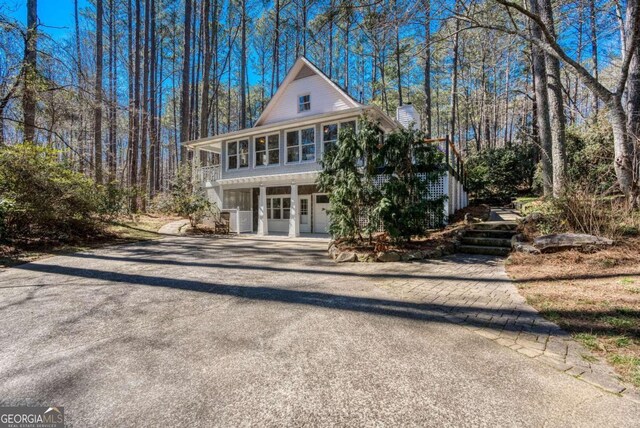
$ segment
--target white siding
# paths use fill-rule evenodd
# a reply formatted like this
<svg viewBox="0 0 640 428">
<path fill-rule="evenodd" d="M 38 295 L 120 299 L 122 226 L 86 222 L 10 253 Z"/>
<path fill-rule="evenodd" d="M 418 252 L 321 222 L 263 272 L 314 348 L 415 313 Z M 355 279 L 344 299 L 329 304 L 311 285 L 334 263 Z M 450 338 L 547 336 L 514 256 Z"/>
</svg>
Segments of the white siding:
<svg viewBox="0 0 640 428">
<path fill-rule="evenodd" d="M 408 105 L 398 106 L 396 113 L 396 120 L 406 128 L 408 129 L 413 124 L 414 127 L 420 129 L 421 125 L 420 118 L 415 109 L 413 105 L 407 104 Z"/>
<path fill-rule="evenodd" d="M 264 117 L 261 124 L 264 125 L 292 119 L 343 110 L 353 107 L 348 99 L 333 87 L 324 79 L 317 75 L 291 81 L 276 101 L 268 115 Z M 306 94 L 311 94 L 311 110 L 302 113 L 298 113 L 298 96 Z"/>
</svg>

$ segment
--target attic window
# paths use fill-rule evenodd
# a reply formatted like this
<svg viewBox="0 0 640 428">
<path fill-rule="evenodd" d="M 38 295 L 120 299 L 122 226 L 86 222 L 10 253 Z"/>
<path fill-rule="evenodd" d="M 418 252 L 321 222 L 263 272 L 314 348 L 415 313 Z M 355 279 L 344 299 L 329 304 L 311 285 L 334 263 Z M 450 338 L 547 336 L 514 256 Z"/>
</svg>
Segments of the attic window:
<svg viewBox="0 0 640 428">
<path fill-rule="evenodd" d="M 303 95 L 299 96 L 298 103 L 298 111 L 299 113 L 307 111 L 311 110 L 310 109 L 310 94 L 305 94 L 307 95 Z"/>
</svg>

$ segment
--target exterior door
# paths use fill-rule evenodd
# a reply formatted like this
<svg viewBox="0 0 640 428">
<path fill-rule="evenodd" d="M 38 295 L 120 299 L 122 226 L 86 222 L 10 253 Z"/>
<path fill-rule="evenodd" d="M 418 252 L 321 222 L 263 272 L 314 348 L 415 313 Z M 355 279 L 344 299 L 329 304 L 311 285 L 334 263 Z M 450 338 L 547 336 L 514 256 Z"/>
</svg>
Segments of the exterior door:
<svg viewBox="0 0 640 428">
<path fill-rule="evenodd" d="M 329 205 L 329 197 L 325 194 L 314 194 L 314 233 L 328 233 L 329 221 L 328 213 Z"/>
<path fill-rule="evenodd" d="M 299 225 L 301 233 L 311 233 L 311 216 L 310 214 L 311 200 L 310 196 L 299 196 Z"/>
</svg>

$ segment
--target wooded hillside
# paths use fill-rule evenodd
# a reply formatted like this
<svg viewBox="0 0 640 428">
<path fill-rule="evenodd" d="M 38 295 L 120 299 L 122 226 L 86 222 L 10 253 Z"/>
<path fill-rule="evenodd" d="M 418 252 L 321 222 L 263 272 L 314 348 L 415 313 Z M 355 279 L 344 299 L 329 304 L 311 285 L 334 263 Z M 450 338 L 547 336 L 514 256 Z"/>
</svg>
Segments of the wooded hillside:
<svg viewBox="0 0 640 428">
<path fill-rule="evenodd" d="M 605 192 L 626 194 L 627 200 L 637 205 L 640 188 L 638 137 L 640 133 L 640 9 L 636 1 L 610 0 L 431 0 L 409 1 L 275 0 L 271 3 L 252 0 L 73 0 L 73 26 L 51 37 L 50 26 L 57 25 L 40 14 L 36 0 L 26 0 L 26 17 L 17 13 L 20 1 L 0 7 L 0 144 L 15 144 L 25 140 L 58 148 L 77 170 L 93 177 L 98 183 L 117 182 L 121 187 L 137 189 L 139 197 L 131 198 L 130 210 L 144 209 L 151 197 L 164 190 L 188 155 L 181 142 L 227 132 L 252 125 L 297 57 L 304 55 L 361 103 L 378 105 L 393 116 L 398 105 L 413 103 L 422 116 L 422 125 L 428 137 L 451 135 L 464 156 L 470 158 L 485 150 L 516 145 L 532 145 L 528 160 L 534 168 L 540 162 L 539 180 L 545 194 L 561 195 L 571 176 L 574 151 L 567 152 L 573 140 L 588 141 L 595 127 L 610 149 L 604 160 L 614 178 Z"/>
</svg>

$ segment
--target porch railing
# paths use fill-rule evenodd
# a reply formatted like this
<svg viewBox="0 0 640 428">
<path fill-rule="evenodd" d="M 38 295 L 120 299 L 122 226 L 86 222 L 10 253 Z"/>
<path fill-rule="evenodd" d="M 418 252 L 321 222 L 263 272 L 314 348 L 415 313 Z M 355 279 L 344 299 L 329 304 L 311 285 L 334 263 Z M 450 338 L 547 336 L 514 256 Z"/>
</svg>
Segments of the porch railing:
<svg viewBox="0 0 640 428">
<path fill-rule="evenodd" d="M 200 167 L 196 169 L 196 180 L 202 184 L 206 186 L 211 185 L 221 178 L 221 174 L 220 165 L 214 165 L 212 166 L 208 166 Z"/>
<path fill-rule="evenodd" d="M 244 211 L 239 208 L 233 209 L 224 209 L 221 211 L 230 213 L 230 231 L 234 233 L 253 232 L 253 211 Z"/>
</svg>

